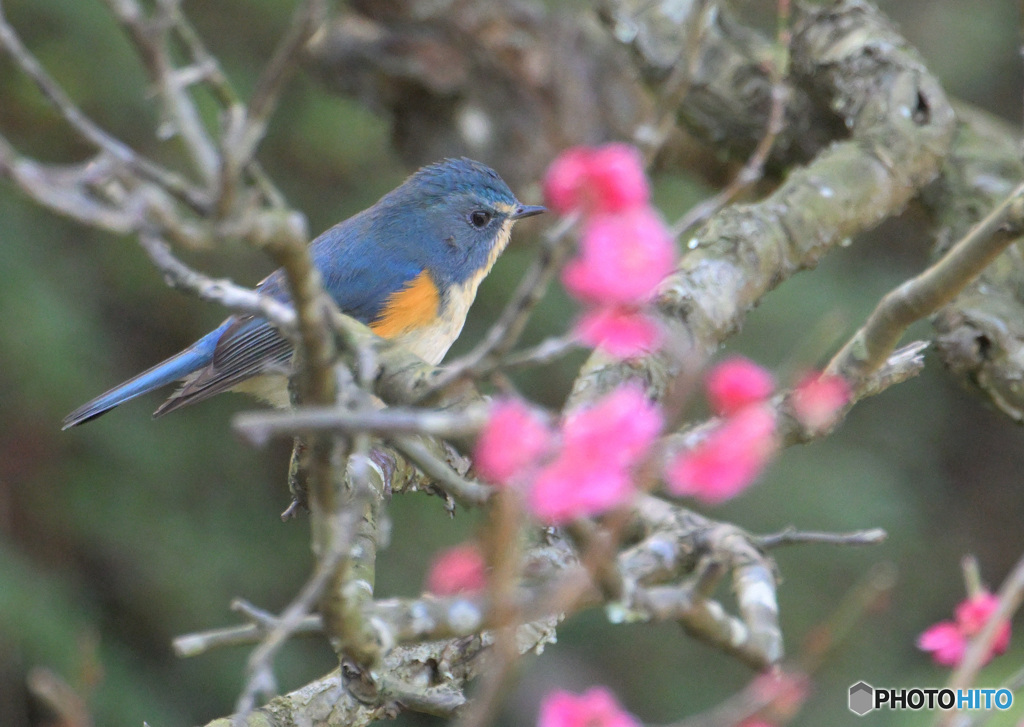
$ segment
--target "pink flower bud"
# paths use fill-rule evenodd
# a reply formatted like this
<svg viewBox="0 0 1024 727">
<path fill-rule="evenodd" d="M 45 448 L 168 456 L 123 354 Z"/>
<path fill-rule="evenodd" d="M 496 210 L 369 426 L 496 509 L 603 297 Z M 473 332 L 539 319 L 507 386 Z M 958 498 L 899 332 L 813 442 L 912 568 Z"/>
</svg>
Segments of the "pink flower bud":
<svg viewBox="0 0 1024 727">
<path fill-rule="evenodd" d="M 920 635 L 917 641 L 918 648 L 931 654 L 934 661 L 939 665 L 953 667 L 959 665 L 963 658 L 967 648 L 968 640 L 978 635 L 1000 606 L 998 598 L 986 590 L 960 602 L 955 611 L 955 621 L 943 621 L 932 626 Z M 989 652 L 984 659 L 985 664 L 995 656 L 1004 653 L 1008 647 L 1011 636 L 1011 626 L 1008 621 L 1001 624 Z"/>
<path fill-rule="evenodd" d="M 720 424 L 692 449 L 680 453 L 669 466 L 666 474 L 670 491 L 676 495 L 693 497 L 706 503 L 715 504 L 733 498 L 752 484 L 775 453 L 778 445 L 775 433 L 776 423 L 774 414 L 769 408 L 755 405 L 745 408 Z"/>
<path fill-rule="evenodd" d="M 651 194 L 644 170 L 642 157 L 636 148 L 621 142 L 597 147 L 574 147 L 563 152 L 548 168 L 543 183 L 545 200 L 552 210 L 563 215 L 576 211 L 592 214 L 617 213 L 646 205 Z"/>
<path fill-rule="evenodd" d="M 575 326 L 575 333 L 583 343 L 592 347 L 598 347 L 613 358 L 624 359 L 638 356 L 656 349 L 661 341 L 661 329 L 653 318 L 637 310 L 625 307 L 610 306 L 596 308 L 584 314 Z"/>
<path fill-rule="evenodd" d="M 454 595 L 461 593 L 473 593 L 481 591 L 486 587 L 485 560 L 480 550 L 475 544 L 467 543 L 444 550 L 435 558 L 427 577 L 427 591 L 440 596 Z"/>
<path fill-rule="evenodd" d="M 642 155 L 636 147 L 622 143 L 612 143 L 594 149 L 590 159 L 590 180 L 594 193 L 596 212 L 615 213 L 645 206 L 650 199 L 650 191 L 644 168 Z"/>
<path fill-rule="evenodd" d="M 662 419 L 659 409 L 649 402 L 638 387 L 626 386 L 612 392 L 593 405 L 575 412 L 567 418 L 562 427 L 562 445 L 556 459 L 539 472 L 528 493 L 527 505 L 531 513 L 541 521 L 551 524 L 559 524 L 580 518 L 595 515 L 628 503 L 635 493 L 633 470 L 646 456 L 662 427 Z"/>
<path fill-rule="evenodd" d="M 642 727 L 637 719 L 622 708 L 611 691 L 603 687 L 594 687 L 584 693 L 577 695 L 561 690 L 556 690 L 546 695 L 541 704 L 537 727 Z"/>
<path fill-rule="evenodd" d="M 628 503 L 636 491 L 629 473 L 621 469 L 608 469 L 597 463 L 581 460 L 576 452 L 563 453 L 539 472 L 528 493 L 527 506 L 532 515 L 542 522 L 551 525 L 561 525 L 581 518 L 597 515 Z"/>
<path fill-rule="evenodd" d="M 517 476 L 526 474 L 553 445 L 554 435 L 538 412 L 519 401 L 510 399 L 497 402 L 493 407 L 489 418 L 477 440 L 474 456 L 474 464 L 480 475 L 492 483 L 503 485 L 510 484 Z"/>
<path fill-rule="evenodd" d="M 650 208 L 638 208 L 621 214 L 597 216 L 585 225 L 580 244 L 580 256 L 570 261 L 563 272 L 563 282 L 570 293 L 587 302 L 606 305 L 642 305 L 650 300 L 658 284 L 672 272 L 676 255 L 674 242 L 658 215 Z"/>
<path fill-rule="evenodd" d="M 660 432 L 663 422 L 659 408 L 648 399 L 637 385 L 624 385 L 606 395 L 592 405 L 573 412 L 563 424 L 563 452 L 570 451 L 581 459 L 604 464 L 611 468 L 630 468 L 643 459 Z"/>
<path fill-rule="evenodd" d="M 543 181 L 543 191 L 546 204 L 553 211 L 561 215 L 565 215 L 577 210 L 582 210 L 586 202 L 586 189 L 589 183 L 590 160 L 592 155 L 591 149 L 586 147 L 574 147 L 561 153 L 548 168 Z"/>
<path fill-rule="evenodd" d="M 966 648 L 966 638 L 954 622 L 946 621 L 935 624 L 920 635 L 917 641 L 918 648 L 931 654 L 936 664 L 952 667 L 958 665 L 963 658 Z"/>
<path fill-rule="evenodd" d="M 850 401 L 852 393 L 846 380 L 838 376 L 825 374 L 820 375 L 812 373 L 804 377 L 794 390 L 791 399 L 791 403 L 794 414 L 803 426 L 812 431 L 824 429 L 832 425 L 841 410 Z"/>
<path fill-rule="evenodd" d="M 759 403 L 770 397 L 774 389 L 773 377 L 766 369 L 743 357 L 734 357 L 721 362 L 711 370 L 706 379 L 707 396 L 712 408 L 718 415 L 727 416 L 737 412 L 750 404 Z"/>
</svg>

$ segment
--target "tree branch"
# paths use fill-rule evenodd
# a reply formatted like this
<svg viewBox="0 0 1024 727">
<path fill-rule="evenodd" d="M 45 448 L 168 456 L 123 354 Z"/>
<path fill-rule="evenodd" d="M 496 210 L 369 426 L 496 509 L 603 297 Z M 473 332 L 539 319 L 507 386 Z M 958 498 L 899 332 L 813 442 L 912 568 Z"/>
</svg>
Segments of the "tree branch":
<svg viewBox="0 0 1024 727">
<path fill-rule="evenodd" d="M 1019 238 L 1024 190 L 1023 183 L 941 258 L 919 275 L 905 282 L 886 295 L 871 314 L 865 324 L 835 356 L 826 368 L 826 372 L 841 376 L 858 388 L 860 382 L 882 365 L 909 326 L 952 300 L 1010 245 Z"/>
</svg>

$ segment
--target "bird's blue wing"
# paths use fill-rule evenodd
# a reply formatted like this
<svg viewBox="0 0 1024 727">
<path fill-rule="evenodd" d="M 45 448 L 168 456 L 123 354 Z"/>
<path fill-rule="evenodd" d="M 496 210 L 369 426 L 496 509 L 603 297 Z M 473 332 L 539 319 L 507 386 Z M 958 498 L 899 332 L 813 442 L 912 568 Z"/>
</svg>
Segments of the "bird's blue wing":
<svg viewBox="0 0 1024 727">
<path fill-rule="evenodd" d="M 341 311 L 369 325 L 380 316 L 390 296 L 410 283 L 423 270 L 412 261 L 397 262 L 389 259 L 387 244 L 371 246 L 356 244 L 361 221 L 358 216 L 325 232 L 312 243 L 310 250 L 314 264 L 321 272 L 324 286 Z M 157 409 L 154 415 L 158 416 L 230 389 L 244 381 L 269 372 L 289 374 L 293 352 L 292 344 L 263 318 L 247 316 L 231 318 L 224 324 L 210 362 L 187 379 L 183 387 Z M 283 272 L 275 271 L 258 286 L 259 292 L 289 302 Z"/>
<path fill-rule="evenodd" d="M 206 366 L 196 371 L 186 379 L 184 385 L 154 412 L 154 416 L 160 416 L 187 405 L 192 404 L 233 388 L 242 382 L 259 375 L 275 372 L 287 375 L 290 369 L 293 349 L 289 341 L 264 319 L 248 316 L 229 319 L 215 347 L 212 358 Z"/>
<path fill-rule="evenodd" d="M 324 287 L 342 311 L 369 326 L 381 316 L 390 297 L 410 284 L 424 270 L 424 263 L 411 253 L 408 238 L 411 231 L 401 225 L 401 221 L 380 217 L 372 218 L 367 210 L 322 233 L 312 244 L 310 250 L 314 264 L 321 272 Z M 360 243 L 363 237 L 373 239 L 373 244 Z M 272 284 L 279 287 L 283 281 L 276 278 Z"/>
</svg>

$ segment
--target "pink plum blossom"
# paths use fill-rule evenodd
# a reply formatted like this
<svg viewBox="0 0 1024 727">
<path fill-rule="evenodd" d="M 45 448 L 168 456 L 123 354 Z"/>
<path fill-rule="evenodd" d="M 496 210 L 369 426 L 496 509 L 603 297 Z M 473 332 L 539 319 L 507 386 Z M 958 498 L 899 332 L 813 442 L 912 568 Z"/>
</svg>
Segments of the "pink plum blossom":
<svg viewBox="0 0 1024 727">
<path fill-rule="evenodd" d="M 485 560 L 478 546 L 472 543 L 465 543 L 443 551 L 434 559 L 427 577 L 427 590 L 433 594 L 443 596 L 482 591 L 486 585 Z"/>
<path fill-rule="evenodd" d="M 673 494 L 693 497 L 706 503 L 715 504 L 733 498 L 752 484 L 777 450 L 776 421 L 772 409 L 753 404 L 721 422 L 696 446 L 678 455 L 669 465 L 666 472 L 669 489 Z"/>
<path fill-rule="evenodd" d="M 968 637 L 973 637 L 981 631 L 999 607 L 999 600 L 997 596 L 987 591 L 983 591 L 959 603 L 955 611 L 955 615 L 957 623 Z M 995 652 L 1000 654 L 1006 651 L 1010 638 L 1010 623 L 1005 623 L 999 630 L 994 645 Z"/>
<path fill-rule="evenodd" d="M 632 715 L 623 709 L 611 691 L 603 687 L 594 687 L 579 695 L 561 690 L 555 690 L 546 695 L 541 704 L 537 727 L 641 727 L 640 722 Z"/>
<path fill-rule="evenodd" d="M 598 203 L 596 207 L 599 212 L 616 213 L 647 205 L 650 197 L 650 190 L 644 167 L 642 155 L 636 147 L 622 143 L 612 143 L 595 148 L 592 153 L 590 161 L 590 179 Z"/>
<path fill-rule="evenodd" d="M 598 147 L 574 147 L 562 153 L 549 167 L 543 182 L 545 200 L 551 209 L 563 215 L 576 211 L 581 211 L 589 214 L 616 213 L 646 205 L 650 194 L 649 186 L 644 172 L 642 157 L 636 148 L 625 144 L 614 143 Z"/>
<path fill-rule="evenodd" d="M 607 469 L 597 462 L 581 458 L 579 451 L 563 451 L 555 460 L 540 471 L 529 490 L 527 504 L 530 511 L 540 521 L 552 525 L 557 525 L 610 510 L 628 503 L 635 493 L 635 488 L 629 473 L 620 469 Z"/>
<path fill-rule="evenodd" d="M 488 420 L 477 439 L 474 457 L 475 467 L 482 477 L 497 484 L 507 485 L 518 476 L 526 474 L 552 446 L 555 435 L 547 425 L 540 413 L 518 400 L 508 399 L 499 401 L 493 406 Z"/>
<path fill-rule="evenodd" d="M 570 293 L 585 302 L 602 305 L 642 305 L 650 300 L 658 284 L 672 271 L 676 255 L 675 244 L 660 217 L 650 208 L 644 207 L 617 214 L 597 216 L 584 225 L 580 243 L 580 255 L 569 262 L 563 272 L 563 282 Z"/>
<path fill-rule="evenodd" d="M 959 664 L 965 653 L 968 641 L 980 632 L 998 608 L 1000 602 L 996 596 L 986 591 L 982 591 L 960 603 L 955 610 L 955 621 L 946 621 L 935 624 L 920 635 L 917 642 L 919 648 L 932 654 L 933 661 L 944 666 L 955 666 Z M 1004 653 L 1008 647 L 1011 636 L 1011 627 L 1009 622 L 1004 622 L 999 628 L 990 650 L 984 660 L 985 664 L 996 655 Z"/>
<path fill-rule="evenodd" d="M 624 144 L 610 144 L 595 148 L 576 147 L 561 154 L 549 168 L 544 181 L 545 197 L 550 207 L 561 214 L 577 211 L 583 213 L 578 255 L 567 263 L 561 278 L 568 292 L 589 307 L 574 330 L 580 340 L 616 358 L 628 358 L 653 349 L 660 343 L 660 330 L 654 319 L 646 316 L 642 308 L 649 304 L 659 283 L 672 271 L 676 257 L 675 242 L 662 220 L 649 203 L 650 191 L 641 155 L 636 148 Z"/>
<path fill-rule="evenodd" d="M 556 458 L 539 472 L 528 493 L 527 504 L 534 516 L 548 524 L 560 524 L 579 518 L 598 514 L 627 503 L 634 495 L 633 469 L 643 461 L 662 428 L 662 418 L 657 406 L 649 402 L 638 387 L 626 386 L 612 392 L 593 405 L 572 413 L 563 423 L 561 447 Z"/>
<path fill-rule="evenodd" d="M 742 357 L 734 357 L 725 360 L 715 366 L 706 377 L 706 389 L 709 402 L 712 408 L 718 415 L 727 416 L 737 412 L 750 404 L 759 403 L 770 397 L 774 389 L 774 381 L 772 376 L 767 370 L 750 360 Z"/>
<path fill-rule="evenodd" d="M 852 393 L 846 380 L 839 376 L 828 374 L 816 374 L 812 373 L 804 377 L 795 388 L 791 397 L 791 403 L 794 415 L 803 426 L 812 431 L 823 429 L 833 424 L 840 410 L 850 401 Z"/>
<path fill-rule="evenodd" d="M 920 635 L 917 641 L 918 648 L 931 654 L 936 664 L 952 667 L 958 665 L 963 658 L 966 649 L 967 641 L 957 624 L 950 621 L 946 621 L 935 624 Z"/>
<path fill-rule="evenodd" d="M 565 215 L 582 208 L 586 201 L 585 189 L 589 182 L 589 172 L 592 149 L 585 147 L 573 147 L 561 153 L 548 168 L 543 181 L 543 191 L 546 204 L 556 213 Z"/>
<path fill-rule="evenodd" d="M 572 412 L 563 423 L 563 452 L 573 450 L 579 457 L 600 462 L 611 468 L 630 468 L 642 460 L 659 433 L 663 423 L 661 414 L 657 405 L 649 401 L 640 388 L 634 385 L 624 385 L 606 395 L 592 405 Z"/>
<path fill-rule="evenodd" d="M 619 359 L 631 358 L 656 349 L 661 339 L 661 329 L 654 319 L 641 311 L 627 307 L 610 306 L 595 308 L 584 314 L 575 327 L 575 333 L 582 342 L 593 347 L 599 347 L 609 355 Z"/>
</svg>

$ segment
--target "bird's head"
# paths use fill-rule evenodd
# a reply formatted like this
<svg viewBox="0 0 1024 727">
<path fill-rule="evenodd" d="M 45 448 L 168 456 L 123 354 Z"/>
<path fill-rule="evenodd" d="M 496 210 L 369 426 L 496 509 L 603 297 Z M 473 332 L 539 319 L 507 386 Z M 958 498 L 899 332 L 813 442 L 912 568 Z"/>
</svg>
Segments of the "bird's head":
<svg viewBox="0 0 1024 727">
<path fill-rule="evenodd" d="M 544 207 L 521 204 L 495 171 L 480 162 L 462 158 L 445 160 L 422 168 L 380 201 L 378 208 L 390 225 L 397 225 L 407 231 L 408 255 L 422 264 L 441 288 L 462 287 L 485 276 L 507 244 L 514 221 L 544 212 Z"/>
</svg>

